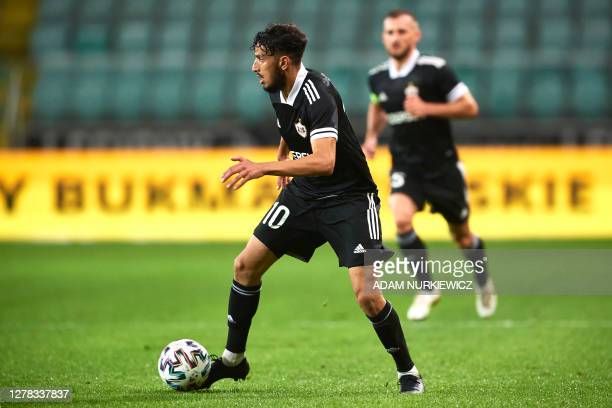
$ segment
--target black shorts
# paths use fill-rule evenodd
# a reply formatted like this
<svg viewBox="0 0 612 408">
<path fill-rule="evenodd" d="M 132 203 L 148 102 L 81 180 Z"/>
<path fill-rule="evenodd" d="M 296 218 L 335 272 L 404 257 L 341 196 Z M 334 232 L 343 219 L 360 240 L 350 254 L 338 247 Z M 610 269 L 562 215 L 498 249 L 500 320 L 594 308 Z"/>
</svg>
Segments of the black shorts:
<svg viewBox="0 0 612 408">
<path fill-rule="evenodd" d="M 448 223 L 455 224 L 463 224 L 469 217 L 469 207 L 463 165 L 460 161 L 454 166 L 450 166 L 444 171 L 433 177 L 427 177 L 421 172 L 405 166 L 395 165 L 391 172 L 391 193 L 403 193 L 409 196 L 415 203 L 420 212 L 427 201 L 431 206 L 431 212 L 441 213 Z"/>
<path fill-rule="evenodd" d="M 381 238 L 382 234 L 379 216 L 380 201 L 376 193 L 371 193 L 307 201 L 292 193 L 290 188 L 285 188 L 254 230 L 254 235 L 279 258 L 286 253 L 307 263 L 318 247 L 329 241 L 339 260 L 339 266 L 347 267 L 370 265 L 374 257 L 387 259 L 392 253 L 383 247 Z"/>
</svg>

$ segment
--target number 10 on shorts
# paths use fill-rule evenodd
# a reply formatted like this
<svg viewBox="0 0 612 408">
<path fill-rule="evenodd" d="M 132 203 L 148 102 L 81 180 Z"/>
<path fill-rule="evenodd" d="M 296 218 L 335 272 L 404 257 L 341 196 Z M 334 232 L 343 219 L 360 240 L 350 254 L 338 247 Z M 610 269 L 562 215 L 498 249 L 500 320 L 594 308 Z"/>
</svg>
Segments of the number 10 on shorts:
<svg viewBox="0 0 612 408">
<path fill-rule="evenodd" d="M 267 225 L 272 229 L 277 229 L 281 227 L 285 222 L 290 214 L 290 210 L 284 205 L 279 205 L 279 202 L 275 202 L 265 216 L 262 222 L 263 225 Z"/>
</svg>

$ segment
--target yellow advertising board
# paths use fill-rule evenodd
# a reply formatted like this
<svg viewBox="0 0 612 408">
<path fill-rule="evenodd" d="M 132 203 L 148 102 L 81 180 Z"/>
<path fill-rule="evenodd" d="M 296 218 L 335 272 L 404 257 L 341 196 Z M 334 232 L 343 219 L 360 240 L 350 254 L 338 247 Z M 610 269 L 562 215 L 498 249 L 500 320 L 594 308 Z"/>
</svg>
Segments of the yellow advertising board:
<svg viewBox="0 0 612 408">
<path fill-rule="evenodd" d="M 150 241 L 245 240 L 277 196 L 275 177 L 265 177 L 251 182 L 236 192 L 227 190 L 220 182 L 220 175 L 231 163 L 230 156 L 241 155 L 256 161 L 275 160 L 275 148 L 224 149 L 189 150 L 27 151 L 0 151 L 0 240 L 85 241 Z M 471 223 L 475 231 L 486 238 L 612 237 L 612 149 L 601 147 L 577 148 L 464 147 L 459 151 L 466 166 L 472 212 Z M 387 205 L 390 157 L 382 147 L 377 157 L 370 165 L 383 202 L 381 214 L 385 239 L 393 239 L 394 225 Z M 423 212 L 415 220 L 416 228 L 425 239 L 449 237 L 443 217 Z"/>
</svg>

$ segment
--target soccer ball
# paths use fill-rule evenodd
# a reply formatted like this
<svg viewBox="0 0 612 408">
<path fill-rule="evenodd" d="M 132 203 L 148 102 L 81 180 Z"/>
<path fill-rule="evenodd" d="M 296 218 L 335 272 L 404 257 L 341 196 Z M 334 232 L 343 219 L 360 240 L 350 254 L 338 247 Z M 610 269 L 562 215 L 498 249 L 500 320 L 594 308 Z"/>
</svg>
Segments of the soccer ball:
<svg viewBox="0 0 612 408">
<path fill-rule="evenodd" d="M 158 366 L 159 374 L 163 382 L 172 388 L 179 391 L 187 391 L 201 388 L 210 373 L 211 365 L 211 359 L 207 351 L 202 345 L 195 341 L 190 339 L 182 339 L 169 343 L 162 351 L 159 359 Z"/>
</svg>

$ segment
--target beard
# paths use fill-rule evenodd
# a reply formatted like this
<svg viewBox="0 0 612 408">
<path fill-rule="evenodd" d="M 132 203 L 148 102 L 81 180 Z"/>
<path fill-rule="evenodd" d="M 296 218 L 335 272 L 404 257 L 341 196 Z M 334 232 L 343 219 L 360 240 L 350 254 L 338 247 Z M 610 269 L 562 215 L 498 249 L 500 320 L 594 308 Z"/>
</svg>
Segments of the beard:
<svg viewBox="0 0 612 408">
<path fill-rule="evenodd" d="M 397 60 L 401 60 L 405 59 L 408 55 L 410 53 L 411 49 L 412 48 L 408 47 L 404 49 L 399 51 L 394 52 L 390 52 L 389 54 L 392 58 Z"/>
<path fill-rule="evenodd" d="M 272 79 L 269 85 L 265 86 L 264 85 L 264 90 L 269 93 L 275 93 L 280 91 L 284 86 L 286 82 L 286 78 L 285 77 L 280 69 L 276 69 L 274 73 L 273 74 Z"/>
</svg>

